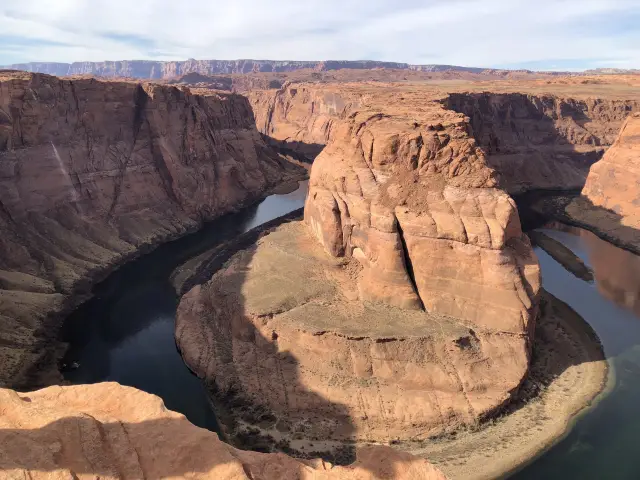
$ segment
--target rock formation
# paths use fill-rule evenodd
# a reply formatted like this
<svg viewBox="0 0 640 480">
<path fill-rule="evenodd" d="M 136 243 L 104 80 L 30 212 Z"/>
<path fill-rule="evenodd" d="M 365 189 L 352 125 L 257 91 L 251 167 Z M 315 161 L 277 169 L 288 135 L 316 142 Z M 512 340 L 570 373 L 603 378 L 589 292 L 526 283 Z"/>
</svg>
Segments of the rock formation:
<svg viewBox="0 0 640 480">
<path fill-rule="evenodd" d="M 579 98 L 572 98 L 562 91 L 557 94 L 539 93 L 535 85 L 512 85 L 495 83 L 491 92 L 475 93 L 459 89 L 474 87 L 471 83 L 467 85 L 421 86 L 406 87 L 400 84 L 375 86 L 350 84 L 344 85 L 296 84 L 286 85 L 280 90 L 250 92 L 249 97 L 255 112 L 258 130 L 276 140 L 285 141 L 295 148 L 328 143 L 334 123 L 363 107 L 383 110 L 387 102 L 407 105 L 411 101 L 424 104 L 441 102 L 447 109 L 462 113 L 470 118 L 470 133 L 485 153 L 488 165 L 500 173 L 502 188 L 513 194 L 535 189 L 578 190 L 584 185 L 590 167 L 614 141 L 624 120 L 631 112 L 640 110 L 640 99 L 637 94 L 626 97 L 622 95 L 594 98 L 583 95 Z M 534 93 L 506 92 L 516 88 L 534 90 Z"/>
<path fill-rule="evenodd" d="M 193 230 L 206 221 L 255 201 L 277 183 L 304 175 L 300 168 L 289 165 L 265 145 L 254 125 L 251 107 L 244 97 L 233 95 L 196 96 L 184 89 L 122 82 L 100 82 L 92 79 L 68 81 L 44 75 L 0 72 L 0 230 L 0 380 L 0 384 L 18 387 L 41 385 L 56 379 L 55 349 L 50 348 L 61 319 L 57 315 L 76 305 L 89 290 L 91 283 L 139 252 Z"/>
<path fill-rule="evenodd" d="M 299 454 L 301 441 L 320 442 L 415 440 L 474 423 L 499 409 L 510 400 L 527 373 L 532 334 L 537 314 L 540 279 L 538 263 L 527 237 L 522 233 L 514 201 L 498 187 L 498 177 L 472 136 L 468 117 L 447 109 L 438 101 L 406 89 L 387 89 L 384 98 L 376 87 L 349 85 L 336 89 L 292 84 L 281 91 L 252 95 L 260 129 L 290 143 L 328 143 L 314 161 L 303 222 L 282 226 L 259 241 L 257 246 L 239 253 L 206 284 L 193 289 L 183 297 L 177 315 L 176 339 L 187 364 L 206 381 L 213 396 L 227 413 L 230 437 L 241 444 L 252 427 Z"/>
<path fill-rule="evenodd" d="M 535 208 L 543 213 L 586 228 L 613 243 L 638 253 L 640 252 L 640 215 L 638 211 L 639 200 L 637 195 L 639 172 L 637 162 L 640 157 L 640 114 L 634 113 L 626 119 L 614 144 L 606 153 L 603 158 L 592 166 L 581 195 L 568 202 L 564 201 L 560 206 L 549 201 L 539 201 Z"/>
<path fill-rule="evenodd" d="M 470 116 L 474 137 L 488 155 L 488 164 L 502 174 L 504 187 L 512 194 L 534 189 L 578 190 L 584 185 L 590 166 L 600 158 L 607 147 L 611 145 L 629 112 L 640 110 L 640 102 L 636 100 L 597 98 L 576 99 L 562 95 L 513 93 L 451 93 L 446 100 L 447 107 Z"/>
<path fill-rule="evenodd" d="M 368 480 L 387 478 L 402 480 L 444 480 L 444 476 L 425 460 L 397 452 L 388 447 L 371 447 L 359 449 L 356 463 L 347 467 L 334 466 L 320 460 L 297 461 L 283 454 L 264 454 L 238 450 L 220 441 L 215 433 L 193 426 L 182 415 L 167 410 L 158 397 L 112 382 L 93 385 L 49 388 L 26 394 L 0 388 L 0 445 L 0 477 L 7 478 L 51 479 L 55 478 L 100 479 L 182 478 L 222 480 L 275 480 L 286 479 L 313 480 Z"/>
<path fill-rule="evenodd" d="M 630 227 L 640 229 L 640 198 L 638 190 L 638 183 L 640 179 L 640 113 L 629 116 L 620 130 L 617 138 L 602 160 L 596 163 L 591 169 L 582 193 L 594 206 L 613 211 L 621 217 L 621 223 Z"/>
<path fill-rule="evenodd" d="M 216 74 L 241 74 L 263 72 L 290 72 L 302 69 L 311 69 L 317 71 L 329 71 L 341 69 L 394 69 L 425 72 L 459 72 L 482 73 L 488 69 L 443 65 L 412 65 L 405 63 L 373 61 L 284 61 L 262 60 L 200 60 L 190 59 L 185 61 L 159 61 L 137 60 L 62 63 L 48 62 L 36 62 L 12 65 L 0 68 L 14 69 L 60 76 L 71 75 L 91 75 L 111 77 L 125 77 L 147 79 L 163 79 L 176 77 L 193 72 L 205 75 Z M 509 70 L 488 70 L 508 74 Z M 531 74 L 531 71 L 520 71 Z"/>
</svg>

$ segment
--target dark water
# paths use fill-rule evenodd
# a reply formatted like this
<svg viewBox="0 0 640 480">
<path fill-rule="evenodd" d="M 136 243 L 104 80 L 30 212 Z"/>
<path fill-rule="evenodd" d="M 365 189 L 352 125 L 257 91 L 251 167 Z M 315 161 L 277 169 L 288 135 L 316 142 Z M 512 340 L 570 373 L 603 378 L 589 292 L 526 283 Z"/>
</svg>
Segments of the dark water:
<svg viewBox="0 0 640 480">
<path fill-rule="evenodd" d="M 611 245 L 585 230 L 558 225 L 543 231 L 568 247 L 594 270 L 595 283 L 585 282 L 575 277 L 543 251 L 536 249 L 542 268 L 544 288 L 571 306 L 594 328 L 601 340 L 615 376 L 614 388 L 595 407 L 579 419 L 567 437 L 533 463 L 511 478 L 520 480 L 547 479 L 613 479 L 636 480 L 640 478 L 640 389 L 640 257 Z"/>
<path fill-rule="evenodd" d="M 80 308 L 66 320 L 62 338 L 71 344 L 64 362 L 71 367 L 75 361 L 80 366 L 66 370 L 65 378 L 73 383 L 92 383 L 106 381 L 116 381 L 160 396 L 168 408 L 183 413 L 193 424 L 216 431 L 217 424 L 206 397 L 203 385 L 187 368 L 176 348 L 174 338 L 174 322 L 178 299 L 169 279 L 171 272 L 184 261 L 218 244 L 265 222 L 304 206 L 308 183 L 304 181 L 295 192 L 285 195 L 272 195 L 258 205 L 209 223 L 199 232 L 163 245 L 154 251 L 122 267 L 94 289 L 95 297 Z"/>
</svg>

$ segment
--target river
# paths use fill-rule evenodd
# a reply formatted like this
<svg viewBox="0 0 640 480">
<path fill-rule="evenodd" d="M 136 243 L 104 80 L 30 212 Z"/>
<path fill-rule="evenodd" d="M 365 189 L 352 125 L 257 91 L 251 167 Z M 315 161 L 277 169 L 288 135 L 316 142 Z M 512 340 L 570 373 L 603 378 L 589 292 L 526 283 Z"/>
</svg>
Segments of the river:
<svg viewBox="0 0 640 480">
<path fill-rule="evenodd" d="M 217 431 L 218 427 L 202 382 L 188 370 L 176 348 L 174 337 L 174 324 L 178 298 L 169 278 L 173 270 L 188 259 L 261 224 L 304 206 L 308 181 L 303 181 L 297 190 L 289 194 L 269 196 L 257 205 L 208 223 L 196 233 L 165 244 L 148 254 L 123 266 L 94 288 L 94 297 L 79 308 L 65 322 L 61 338 L 71 345 L 63 361 L 67 368 L 62 368 L 66 380 L 78 384 L 112 381 L 138 388 L 161 397 L 168 408 L 182 413 L 195 425 Z"/>
<path fill-rule="evenodd" d="M 95 296 L 70 316 L 63 330 L 63 339 L 71 344 L 64 362 L 69 366 L 65 371 L 65 378 L 73 383 L 92 383 L 104 381 L 116 381 L 160 396 L 168 408 L 183 413 L 193 424 L 216 431 L 217 425 L 202 384 L 185 366 L 175 346 L 174 321 L 178 298 L 169 280 L 172 271 L 188 259 L 218 244 L 265 222 L 304 206 L 308 182 L 302 182 L 297 191 L 286 195 L 272 195 L 258 205 L 209 223 L 199 232 L 166 244 L 121 268 L 94 289 Z M 544 288 L 571 306 L 590 323 L 601 339 L 615 378 L 611 392 L 591 410 L 580 418 L 567 436 L 532 463 L 511 477 L 515 479 L 640 479 L 640 447 L 635 443 L 640 429 L 640 289 L 640 257 L 615 247 L 586 231 L 559 225 L 542 230 L 569 248 L 594 270 L 595 281 L 591 283 L 576 278 L 542 250 L 536 249 L 542 269 Z"/>
<path fill-rule="evenodd" d="M 576 310 L 595 330 L 602 342 L 614 379 L 611 391 L 592 409 L 580 418 L 565 439 L 554 446 L 530 465 L 510 478 L 520 480 L 574 478 L 584 480 L 592 479 L 631 480 L 640 479 L 640 447 L 636 440 L 640 429 L 640 305 L 640 257 L 616 247 L 585 230 L 559 225 L 554 225 L 542 231 L 565 245 L 593 269 L 595 281 L 591 283 L 578 279 L 567 271 L 544 251 L 536 249 L 542 270 L 544 288 Z"/>
</svg>

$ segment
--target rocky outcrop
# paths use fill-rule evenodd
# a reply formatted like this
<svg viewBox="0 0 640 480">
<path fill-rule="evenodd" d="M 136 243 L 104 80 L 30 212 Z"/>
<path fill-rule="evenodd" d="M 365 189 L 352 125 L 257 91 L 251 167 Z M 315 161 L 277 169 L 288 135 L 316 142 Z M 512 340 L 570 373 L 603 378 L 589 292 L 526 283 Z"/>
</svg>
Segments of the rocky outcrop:
<svg viewBox="0 0 640 480">
<path fill-rule="evenodd" d="M 424 479 L 444 480 L 444 476 L 425 460 L 397 452 L 388 447 L 371 447 L 359 449 L 356 463 L 347 467 L 334 466 L 321 460 L 297 461 L 283 454 L 264 454 L 238 450 L 220 441 L 215 433 L 197 427 L 189 423 L 184 416 L 166 409 L 159 397 L 113 383 L 50 388 L 26 394 L 0 389 L 0 444 L 0 476 L 7 478 L 49 479 L 53 478 L 100 479 L 182 478 L 226 480 L 277 480 L 281 479 L 322 480 Z"/>
<path fill-rule="evenodd" d="M 474 138 L 487 154 L 487 163 L 501 174 L 503 187 L 511 193 L 520 193 L 531 189 L 579 190 L 584 185 L 590 168 L 613 142 L 624 120 L 630 112 L 640 110 L 640 102 L 633 100 L 588 98 L 578 99 L 548 94 L 500 93 L 451 93 L 444 102 L 447 107 L 470 117 Z"/>
<path fill-rule="evenodd" d="M 640 253 L 640 216 L 638 209 L 637 183 L 639 176 L 637 161 L 640 156 L 640 116 L 636 113 L 629 116 L 621 128 L 619 136 L 603 158 L 591 167 L 588 178 L 580 196 L 574 198 L 540 201 L 535 204 L 534 209 L 547 216 L 588 229 L 615 245 Z"/>
<path fill-rule="evenodd" d="M 418 105 L 440 102 L 449 110 L 461 113 L 469 117 L 469 132 L 485 153 L 487 165 L 499 173 L 501 187 L 512 195 L 530 190 L 578 190 L 582 188 L 591 167 L 614 141 L 628 113 L 640 110 L 640 100 L 637 95 L 592 97 L 568 97 L 564 91 L 546 94 L 538 93 L 535 85 L 523 83 L 519 88 L 533 90 L 537 93 L 500 92 L 512 88 L 505 84 L 495 84 L 495 91 L 478 93 L 455 91 L 465 86 L 425 86 L 408 88 L 400 85 L 325 85 L 300 83 L 285 86 L 279 90 L 255 91 L 248 94 L 256 115 L 257 128 L 264 134 L 286 143 L 289 147 L 302 152 L 310 145 L 326 145 L 330 140 L 336 123 L 353 112 L 365 108 L 383 111 L 389 102 L 402 105 L 411 99 Z"/>
<path fill-rule="evenodd" d="M 214 399 L 226 410 L 230 436 L 243 445 L 244 432 L 257 428 L 276 447 L 301 451 L 301 441 L 337 446 L 352 441 L 417 440 L 475 423 L 502 408 L 512 397 L 527 374 L 532 334 L 537 314 L 540 277 L 538 264 L 527 237 L 522 233 L 515 204 L 506 192 L 498 188 L 498 174 L 486 164 L 486 155 L 469 133 L 471 129 L 466 116 L 444 108 L 438 96 L 425 98 L 422 91 L 357 85 L 327 86 L 289 85 L 280 91 L 263 94 L 272 111 L 257 118 L 260 130 L 289 142 L 328 142 L 313 164 L 303 224 L 284 225 L 259 241 L 257 247 L 238 253 L 207 284 L 195 287 L 181 299 L 177 317 L 176 340 L 186 362 L 208 385 Z"/>
<path fill-rule="evenodd" d="M 0 73 L 0 228 L 3 232 L 0 245 L 0 384 L 19 387 L 39 385 L 56 380 L 55 349 L 50 348 L 60 322 L 57 314 L 65 312 L 85 296 L 92 282 L 139 252 L 198 228 L 201 223 L 256 200 L 276 184 L 305 174 L 287 163 L 266 146 L 255 128 L 251 107 L 244 97 L 233 95 L 195 96 L 185 89 L 120 82 L 101 82 L 91 79 L 69 81 L 43 75 Z"/>
<path fill-rule="evenodd" d="M 294 222 L 277 228 L 258 242 L 257 246 L 234 255 L 231 260 L 204 285 L 196 286 L 181 299 L 176 318 L 176 341 L 188 366 L 207 382 L 229 439 L 240 446 L 250 447 L 260 432 L 262 445 L 299 454 L 315 450 L 338 459 L 350 442 L 380 442 L 419 440 L 477 422 L 507 402 L 528 371 L 528 336 L 484 328 L 443 315 L 362 302 L 355 280 L 361 271 L 356 259 L 329 257 L 303 222 Z"/>
<path fill-rule="evenodd" d="M 613 211 L 621 217 L 621 223 L 630 227 L 640 229 L 640 198 L 638 194 L 638 183 L 640 179 L 640 113 L 629 116 L 620 130 L 618 136 L 613 145 L 607 152 L 601 161 L 597 162 L 591 169 L 582 193 L 594 206 Z"/>
<path fill-rule="evenodd" d="M 389 114 L 366 111 L 351 113 L 314 163 L 305 211 L 305 220 L 327 251 L 334 256 L 354 256 L 363 264 L 363 272 L 359 279 L 361 298 L 366 301 L 387 303 L 404 308 L 411 307 L 460 318 L 479 326 L 521 334 L 528 332 L 536 314 L 539 269 L 527 238 L 522 234 L 515 204 L 505 192 L 497 189 L 497 175 L 486 163 L 484 153 L 467 133 L 468 126 L 463 116 L 428 104 L 419 115 L 398 109 Z"/>
</svg>

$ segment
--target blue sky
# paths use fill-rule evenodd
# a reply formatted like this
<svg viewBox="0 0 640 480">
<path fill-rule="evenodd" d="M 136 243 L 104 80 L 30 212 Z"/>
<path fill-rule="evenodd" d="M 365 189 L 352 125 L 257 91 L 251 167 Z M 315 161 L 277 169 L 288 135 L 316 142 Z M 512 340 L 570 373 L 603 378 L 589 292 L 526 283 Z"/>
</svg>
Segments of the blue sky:
<svg viewBox="0 0 640 480">
<path fill-rule="evenodd" d="M 640 68 L 640 0 L 303 0 L 126 0 L 0 0 L 0 65 L 33 61 L 69 62 L 134 59 L 179 60 L 188 58 L 211 59 L 231 59 L 242 58 L 290 60 L 365 59 L 405 62 L 417 64 L 438 63 L 485 67 L 572 70 L 601 67 Z"/>
</svg>

